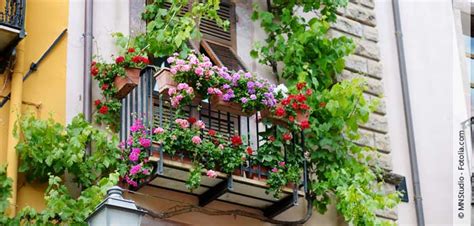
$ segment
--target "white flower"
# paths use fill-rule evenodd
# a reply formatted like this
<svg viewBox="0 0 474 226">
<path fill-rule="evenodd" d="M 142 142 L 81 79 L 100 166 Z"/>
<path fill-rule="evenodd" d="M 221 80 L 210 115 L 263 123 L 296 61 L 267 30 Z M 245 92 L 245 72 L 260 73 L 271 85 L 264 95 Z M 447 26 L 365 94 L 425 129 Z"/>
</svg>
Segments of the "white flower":
<svg viewBox="0 0 474 226">
<path fill-rule="evenodd" d="M 283 97 L 287 97 L 288 93 L 288 89 L 284 84 L 280 84 L 274 89 L 274 93 L 276 94 L 280 94 L 279 93 L 283 95 Z"/>
</svg>

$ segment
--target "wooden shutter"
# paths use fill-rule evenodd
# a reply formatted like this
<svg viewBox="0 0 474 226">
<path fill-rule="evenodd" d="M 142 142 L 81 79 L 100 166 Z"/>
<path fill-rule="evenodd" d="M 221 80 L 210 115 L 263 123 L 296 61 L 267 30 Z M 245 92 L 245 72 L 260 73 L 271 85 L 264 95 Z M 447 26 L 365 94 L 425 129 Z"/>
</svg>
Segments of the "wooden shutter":
<svg viewBox="0 0 474 226">
<path fill-rule="evenodd" d="M 206 19 L 202 19 L 200 25 L 200 30 L 203 36 L 203 39 L 207 40 L 211 40 L 231 47 L 235 47 L 235 8 L 234 4 L 223 2 L 221 2 L 218 12 L 219 17 L 223 20 L 226 20 L 230 22 L 229 29 L 225 30 L 221 27 L 219 27 L 215 21 L 210 20 Z"/>
</svg>

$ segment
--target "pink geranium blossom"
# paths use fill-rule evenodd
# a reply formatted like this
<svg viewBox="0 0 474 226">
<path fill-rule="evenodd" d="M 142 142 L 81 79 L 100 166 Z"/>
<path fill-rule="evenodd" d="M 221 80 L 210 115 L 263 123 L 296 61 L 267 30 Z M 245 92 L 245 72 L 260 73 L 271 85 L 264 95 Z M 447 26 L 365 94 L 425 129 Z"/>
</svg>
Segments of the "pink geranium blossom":
<svg viewBox="0 0 474 226">
<path fill-rule="evenodd" d="M 193 136 L 192 138 L 192 142 L 195 144 L 200 144 L 202 140 L 201 139 L 199 136 Z"/>
<path fill-rule="evenodd" d="M 134 175 L 140 172 L 141 170 L 141 166 L 142 165 L 138 164 L 134 166 L 130 169 L 130 175 Z"/>
<path fill-rule="evenodd" d="M 146 138 L 140 138 L 139 141 L 141 146 L 145 147 L 146 148 L 151 146 L 151 140 Z"/>
<path fill-rule="evenodd" d="M 212 170 L 208 170 L 207 172 L 207 176 L 210 178 L 216 178 L 218 174 L 216 174 L 218 173 Z"/>
<path fill-rule="evenodd" d="M 140 149 L 138 148 L 132 148 L 132 150 L 129 156 L 129 160 L 132 161 L 137 161 L 139 158 L 140 153 Z"/>
</svg>

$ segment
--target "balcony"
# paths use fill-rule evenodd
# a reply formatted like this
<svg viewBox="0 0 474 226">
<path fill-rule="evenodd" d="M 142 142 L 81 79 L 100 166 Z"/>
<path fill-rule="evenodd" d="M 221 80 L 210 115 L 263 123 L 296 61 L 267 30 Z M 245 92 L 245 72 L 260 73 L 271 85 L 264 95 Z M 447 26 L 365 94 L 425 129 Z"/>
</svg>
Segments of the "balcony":
<svg viewBox="0 0 474 226">
<path fill-rule="evenodd" d="M 192 166 L 183 153 L 178 149 L 176 155 L 172 156 L 164 152 L 162 146 L 154 142 L 150 151 L 150 160 L 156 165 L 152 176 L 138 186 L 137 190 L 144 186 L 151 186 L 193 195 L 198 197 L 200 207 L 215 201 L 219 201 L 261 210 L 264 216 L 271 218 L 304 201 L 307 188 L 306 172 L 299 183 L 287 185 L 275 196 L 267 192 L 268 187 L 266 180 L 270 170 L 257 161 L 248 159 L 231 174 L 220 172 L 213 178 L 206 176 L 205 172 L 201 171 L 201 186 L 191 191 L 186 186 L 186 179 L 189 175 Z M 145 125 L 149 125 L 150 129 L 164 126 L 175 121 L 176 115 L 174 111 L 170 106 L 169 98 L 156 91 L 156 82 L 154 76 L 158 69 L 149 67 L 142 70 L 139 85 L 122 100 L 120 140 L 126 141 L 133 120 L 131 115 L 139 115 L 143 120 Z M 261 134 L 270 130 L 269 126 L 257 120 L 258 114 L 248 115 L 233 114 L 223 110 L 218 110 L 207 100 L 191 104 L 184 108 L 185 115 L 204 121 L 207 127 L 201 131 L 201 138 L 206 139 L 209 130 L 213 130 L 220 134 L 227 139 L 236 134 L 243 138 L 244 143 L 258 152 L 265 141 Z M 292 150 L 283 149 L 286 162 L 287 151 L 297 151 L 296 144 L 304 146 L 304 138 L 296 139 L 297 135 L 293 133 Z"/>
<path fill-rule="evenodd" d="M 25 20 L 25 16 L 26 0 L 4 0 L 0 6 L 4 6 L 3 11 L 0 11 L 0 72 L 3 72 L 11 54 L 16 46 L 25 36 L 24 24 Z"/>
</svg>

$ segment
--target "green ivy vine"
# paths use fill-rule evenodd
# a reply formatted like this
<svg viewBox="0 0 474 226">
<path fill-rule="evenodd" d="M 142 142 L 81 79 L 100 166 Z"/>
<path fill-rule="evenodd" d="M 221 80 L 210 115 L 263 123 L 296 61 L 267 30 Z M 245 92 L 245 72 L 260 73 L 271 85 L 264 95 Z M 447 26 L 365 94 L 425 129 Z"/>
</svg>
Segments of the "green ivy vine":
<svg viewBox="0 0 474 226">
<path fill-rule="evenodd" d="M 258 21 L 267 35 L 264 43 L 258 43 L 251 52 L 252 56 L 259 59 L 261 63 L 271 66 L 277 78 L 284 79 L 291 89 L 295 89 L 294 85 L 299 82 L 305 82 L 309 88 L 315 90 L 316 97 L 308 100 L 310 106 L 321 106 L 309 117 L 310 129 L 305 130 L 307 156 L 309 163 L 310 191 L 314 207 L 323 214 L 334 199 L 337 209 L 347 221 L 356 225 L 369 225 L 392 224 L 393 222 L 382 220 L 375 215 L 376 211 L 395 207 L 399 201 L 398 193 L 383 193 L 382 188 L 382 170 L 376 166 L 369 166 L 371 148 L 359 146 L 352 142 L 360 138 L 358 126 L 367 122 L 370 113 L 374 111 L 377 103 L 367 101 L 362 94 L 367 87 L 362 79 L 347 80 L 339 81 L 338 75 L 345 67 L 344 57 L 352 53 L 355 47 L 354 43 L 348 37 L 328 38 L 330 23 L 336 21 L 336 8 L 346 6 L 348 0 L 319 0 L 313 1 L 297 0 L 293 1 L 273 0 L 268 11 L 261 10 L 256 6 L 251 19 Z M 303 17 L 301 12 L 317 15 L 308 20 Z M 279 72 L 278 64 L 284 65 Z M 284 178 L 275 176 L 275 180 Z"/>
</svg>

